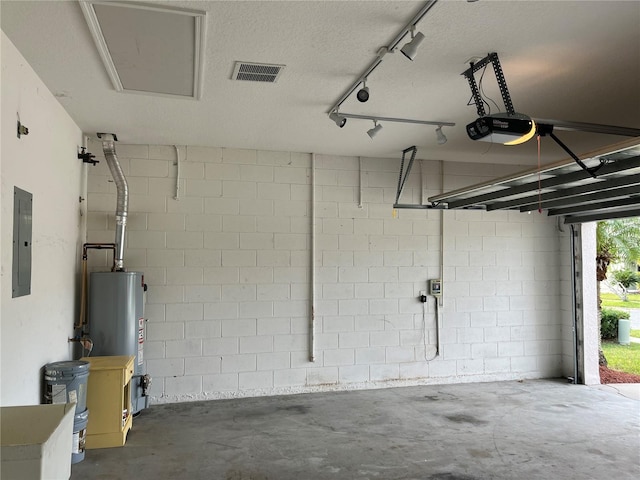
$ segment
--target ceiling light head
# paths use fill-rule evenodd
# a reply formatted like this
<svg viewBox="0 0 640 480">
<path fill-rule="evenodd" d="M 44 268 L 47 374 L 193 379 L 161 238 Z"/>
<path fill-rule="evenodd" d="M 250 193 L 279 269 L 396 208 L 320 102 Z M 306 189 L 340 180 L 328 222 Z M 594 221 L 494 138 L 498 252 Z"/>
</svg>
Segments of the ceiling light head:
<svg viewBox="0 0 640 480">
<path fill-rule="evenodd" d="M 362 103 L 366 103 L 369 99 L 369 89 L 366 85 L 366 81 L 367 80 L 363 81 L 363 88 L 358 91 L 357 94 L 357 99 Z"/>
<path fill-rule="evenodd" d="M 374 127 L 367 131 L 367 133 L 372 140 L 379 132 L 382 128 L 383 128 L 381 124 L 377 124 L 377 122 L 374 118 L 373 123 L 374 121 Z"/>
<path fill-rule="evenodd" d="M 414 34 L 415 30 L 415 26 L 411 26 L 411 40 L 401 48 L 401 52 L 409 59 L 413 61 L 417 53 L 418 48 L 424 39 L 424 35 L 420 32 Z"/>
<path fill-rule="evenodd" d="M 346 123 L 347 119 L 339 114 L 337 111 L 333 111 L 333 112 L 329 114 L 329 118 L 335 122 L 338 127 L 343 128 Z"/>
<path fill-rule="evenodd" d="M 442 125 L 441 125 L 436 128 L 437 142 L 440 146 L 446 143 L 448 139 L 447 138 L 442 131 Z"/>
</svg>

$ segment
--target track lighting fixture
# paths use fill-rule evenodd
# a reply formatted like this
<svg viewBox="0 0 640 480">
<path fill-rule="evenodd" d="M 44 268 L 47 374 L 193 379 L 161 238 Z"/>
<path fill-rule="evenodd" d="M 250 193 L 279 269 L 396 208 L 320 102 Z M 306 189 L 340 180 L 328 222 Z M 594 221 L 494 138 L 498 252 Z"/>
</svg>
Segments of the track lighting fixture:
<svg viewBox="0 0 640 480">
<path fill-rule="evenodd" d="M 369 99 L 369 90 L 367 86 L 366 85 L 366 78 L 363 82 L 363 88 L 358 91 L 356 96 L 357 96 L 358 101 L 362 102 L 363 103 L 368 101 Z"/>
<path fill-rule="evenodd" d="M 338 127 L 342 128 L 346 124 L 347 120 L 344 116 L 340 115 L 336 110 L 329 114 L 329 118 L 335 122 Z"/>
<path fill-rule="evenodd" d="M 412 25 L 410 29 L 411 35 L 411 41 L 404 45 L 401 49 L 401 51 L 408 59 L 413 61 L 417 53 L 418 48 L 424 39 L 424 35 L 420 32 L 415 33 L 415 25 Z"/>
<path fill-rule="evenodd" d="M 383 128 L 381 124 L 377 124 L 377 120 L 373 119 L 374 127 L 367 131 L 367 133 L 372 140 L 379 132 L 382 128 Z"/>
<path fill-rule="evenodd" d="M 355 92 L 357 92 L 358 100 L 364 102 L 368 100 L 369 96 L 369 92 L 366 86 L 366 80 L 382 62 L 384 57 L 389 53 L 395 52 L 400 46 L 401 42 L 406 41 L 407 34 L 411 32 L 411 41 L 405 45 L 402 49 L 403 54 L 413 60 L 419 45 L 424 39 L 424 35 L 421 32 L 415 33 L 415 26 L 422 21 L 425 16 L 437 2 L 439 0 L 426 0 L 412 18 L 398 32 L 389 44 L 379 47 L 375 57 L 363 71 L 326 112 L 328 115 L 338 111 L 342 104 Z M 365 100 L 361 100 L 361 95 L 367 96 Z"/>
<path fill-rule="evenodd" d="M 339 114 L 335 111 L 329 116 L 340 126 L 332 115 L 336 115 L 340 118 L 347 119 L 369 120 L 374 122 L 374 127 L 368 130 L 367 133 L 372 139 L 378 134 L 383 127 L 378 121 L 412 124 L 432 125 L 437 127 L 436 131 L 438 138 L 438 144 L 444 144 L 447 140 L 441 129 L 445 126 L 452 127 L 456 124 L 452 122 L 435 121 L 414 119 L 390 117 L 373 116 L 348 113 Z"/>
</svg>

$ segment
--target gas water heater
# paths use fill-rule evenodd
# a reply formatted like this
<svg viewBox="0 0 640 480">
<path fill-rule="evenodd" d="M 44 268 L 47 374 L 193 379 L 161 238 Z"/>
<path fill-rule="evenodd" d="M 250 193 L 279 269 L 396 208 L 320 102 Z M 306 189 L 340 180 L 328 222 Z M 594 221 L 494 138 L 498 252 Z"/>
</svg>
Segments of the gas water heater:
<svg viewBox="0 0 640 480">
<path fill-rule="evenodd" d="M 90 276 L 88 302 L 88 333 L 93 343 L 93 354 L 99 356 L 135 356 L 135 370 L 131 382 L 131 398 L 132 410 L 131 414 L 135 415 L 148 406 L 147 390 L 150 383 L 150 377 L 145 374 L 145 369 L 143 352 L 145 336 L 144 306 L 146 286 L 142 272 L 127 272 L 124 266 L 125 231 L 128 215 L 128 185 L 117 157 L 115 147 L 116 135 L 111 133 L 98 133 L 97 137 L 101 138 L 105 159 L 113 177 L 117 192 L 115 219 L 116 225 L 115 242 L 109 245 L 114 246 L 114 261 L 112 271 L 102 272 L 93 272 Z M 86 272 L 86 249 L 83 258 L 83 272 Z"/>
<path fill-rule="evenodd" d="M 90 274 L 89 293 L 89 333 L 94 345 L 92 354 L 98 356 L 123 355 L 135 355 L 133 377 L 131 381 L 131 394 L 132 414 L 135 415 L 148 406 L 147 390 L 150 378 L 145 374 L 143 351 L 145 336 L 144 301 L 146 288 L 143 274 L 139 272 L 109 271 L 111 272 L 94 272 Z"/>
</svg>

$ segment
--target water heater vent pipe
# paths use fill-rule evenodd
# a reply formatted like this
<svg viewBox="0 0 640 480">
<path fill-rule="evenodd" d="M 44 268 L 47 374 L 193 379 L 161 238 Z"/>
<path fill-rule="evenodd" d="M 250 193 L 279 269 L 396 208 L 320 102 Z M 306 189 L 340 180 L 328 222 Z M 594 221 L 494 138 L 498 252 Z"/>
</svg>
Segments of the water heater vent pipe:
<svg viewBox="0 0 640 480">
<path fill-rule="evenodd" d="M 107 164 L 109 168 L 117 188 L 117 204 L 115 216 L 116 224 L 116 231 L 115 238 L 116 250 L 114 256 L 114 271 L 124 271 L 124 247 L 125 233 L 128 211 L 128 185 L 117 157 L 115 149 L 115 142 L 117 139 L 115 134 L 103 133 L 96 134 L 102 141 L 103 150 Z"/>
</svg>

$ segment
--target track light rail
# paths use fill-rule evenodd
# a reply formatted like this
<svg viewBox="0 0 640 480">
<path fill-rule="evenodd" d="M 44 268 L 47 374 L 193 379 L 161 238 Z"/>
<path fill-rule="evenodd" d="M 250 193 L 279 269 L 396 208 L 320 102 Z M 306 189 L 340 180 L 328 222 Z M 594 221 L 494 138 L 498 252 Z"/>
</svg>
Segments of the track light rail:
<svg viewBox="0 0 640 480">
<path fill-rule="evenodd" d="M 411 20 L 396 36 L 386 47 L 380 48 L 376 57 L 356 80 L 330 108 L 327 112 L 329 114 L 337 110 L 344 102 L 357 88 L 378 66 L 382 62 L 382 58 L 389 52 L 393 52 L 396 47 L 403 39 L 415 26 L 437 2 L 437 0 L 428 0 L 414 16 Z"/>
<path fill-rule="evenodd" d="M 376 121 L 381 121 L 403 123 L 419 124 L 441 126 L 455 126 L 455 123 L 450 122 L 434 121 L 389 117 L 366 115 L 354 114 L 339 112 L 341 116 L 346 118 L 367 120 Z"/>
</svg>

